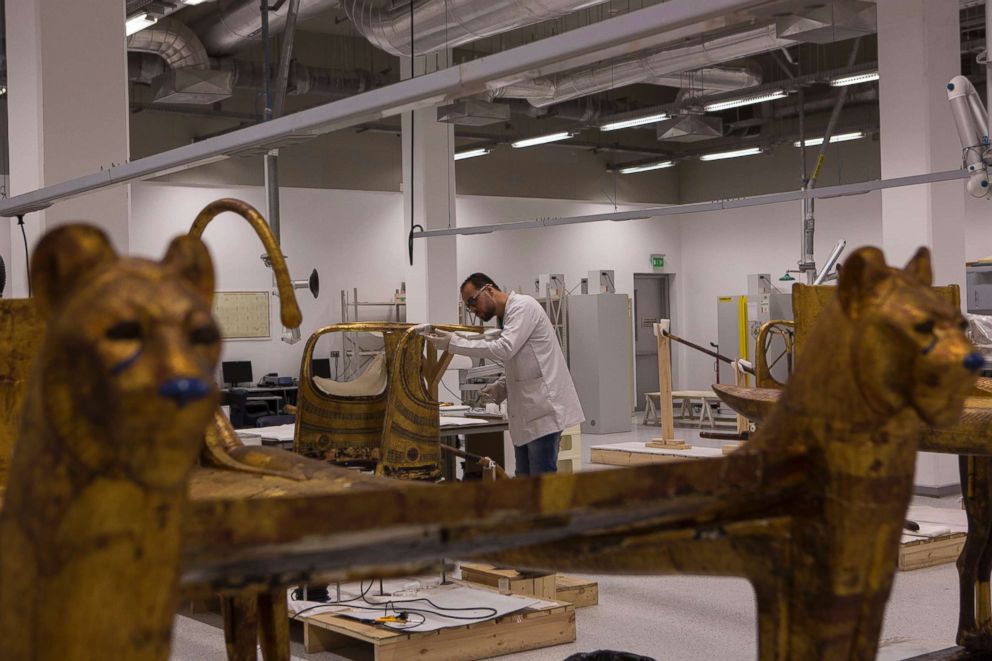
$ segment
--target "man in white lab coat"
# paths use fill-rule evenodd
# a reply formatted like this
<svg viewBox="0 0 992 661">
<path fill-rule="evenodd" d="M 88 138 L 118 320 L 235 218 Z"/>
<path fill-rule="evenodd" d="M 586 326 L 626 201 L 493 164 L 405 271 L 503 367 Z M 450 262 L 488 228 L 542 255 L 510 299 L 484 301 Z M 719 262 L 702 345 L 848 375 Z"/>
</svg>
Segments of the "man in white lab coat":
<svg viewBox="0 0 992 661">
<path fill-rule="evenodd" d="M 455 354 L 485 358 L 504 364 L 505 377 L 483 389 L 482 396 L 498 403 L 507 400 L 509 431 L 514 445 L 517 475 L 533 475 L 556 472 L 561 431 L 583 422 L 584 416 L 555 331 L 544 310 L 534 298 L 513 292 L 504 294 L 486 274 L 476 273 L 467 278 L 461 286 L 461 295 L 465 305 L 485 322 L 497 316 L 502 330 L 496 338 L 468 339 L 456 334 L 433 330 L 426 336 L 435 347 Z"/>
</svg>

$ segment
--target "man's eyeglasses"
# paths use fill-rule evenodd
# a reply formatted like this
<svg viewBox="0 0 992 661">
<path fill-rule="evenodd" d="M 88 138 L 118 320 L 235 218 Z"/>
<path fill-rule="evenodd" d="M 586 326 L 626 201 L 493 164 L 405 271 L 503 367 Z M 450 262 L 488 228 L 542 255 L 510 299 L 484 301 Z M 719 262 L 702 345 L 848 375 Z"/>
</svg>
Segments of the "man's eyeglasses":
<svg viewBox="0 0 992 661">
<path fill-rule="evenodd" d="M 466 307 L 474 310 L 482 293 L 488 289 L 488 285 L 485 285 L 482 289 L 478 291 L 472 296 L 466 299 L 465 303 Z"/>
</svg>

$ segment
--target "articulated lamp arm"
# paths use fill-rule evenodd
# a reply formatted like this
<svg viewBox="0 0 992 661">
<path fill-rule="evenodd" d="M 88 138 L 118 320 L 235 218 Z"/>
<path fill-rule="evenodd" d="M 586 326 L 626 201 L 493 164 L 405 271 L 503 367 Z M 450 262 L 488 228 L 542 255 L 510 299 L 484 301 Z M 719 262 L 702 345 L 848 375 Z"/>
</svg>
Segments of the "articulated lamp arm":
<svg viewBox="0 0 992 661">
<path fill-rule="evenodd" d="M 296 299 L 294 289 L 284 257 L 267 223 L 258 211 L 248 204 L 239 200 L 224 198 L 211 203 L 199 213 L 190 230 L 189 235 L 200 238 L 210 221 L 222 212 L 230 211 L 239 215 L 249 222 L 263 244 L 275 275 L 279 294 L 281 319 L 283 326 L 290 329 L 297 329 L 302 321 L 302 315 Z"/>
</svg>

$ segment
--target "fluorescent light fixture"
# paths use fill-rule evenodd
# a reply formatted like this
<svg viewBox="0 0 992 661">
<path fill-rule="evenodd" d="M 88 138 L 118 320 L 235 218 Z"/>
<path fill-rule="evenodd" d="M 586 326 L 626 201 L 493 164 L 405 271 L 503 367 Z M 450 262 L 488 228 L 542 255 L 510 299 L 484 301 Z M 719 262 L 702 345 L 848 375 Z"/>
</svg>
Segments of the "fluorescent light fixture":
<svg viewBox="0 0 992 661">
<path fill-rule="evenodd" d="M 600 126 L 600 131 L 611 131 L 655 123 L 668 119 L 671 117 L 668 113 L 659 113 L 640 117 L 607 123 Z"/>
<path fill-rule="evenodd" d="M 830 81 L 830 86 L 838 87 L 858 84 L 875 81 L 879 80 L 879 73 L 876 71 L 870 72 L 836 78 Z"/>
<path fill-rule="evenodd" d="M 661 162 L 647 164 L 636 166 L 625 167 L 618 170 L 619 174 L 629 174 L 654 170 L 668 168 L 675 165 L 674 161 L 669 160 Z"/>
<path fill-rule="evenodd" d="M 126 21 L 125 30 L 126 36 L 132 35 L 156 23 L 158 19 L 148 14 L 137 16 Z"/>
<path fill-rule="evenodd" d="M 702 155 L 699 157 L 701 161 L 709 161 L 727 159 L 747 156 L 756 155 L 763 153 L 762 148 L 758 147 L 749 148 L 725 152 L 720 152 Z"/>
<path fill-rule="evenodd" d="M 865 137 L 864 132 L 853 132 L 849 133 L 838 134 L 831 137 L 830 143 L 834 143 L 859 139 Z M 822 136 L 817 138 L 811 138 L 804 141 L 805 146 L 817 146 L 822 145 L 823 141 Z M 796 141 L 793 143 L 795 147 L 800 147 L 800 141 Z"/>
<path fill-rule="evenodd" d="M 480 148 L 454 153 L 454 160 L 456 161 L 471 158 L 487 155 L 491 152 L 491 148 Z"/>
<path fill-rule="evenodd" d="M 188 6 L 195 6 L 207 1 L 208 0 L 184 0 L 184 4 Z"/>
<path fill-rule="evenodd" d="M 565 140 L 573 137 L 573 133 L 566 131 L 557 133 L 525 139 L 511 143 L 511 147 L 516 148 L 523 148 L 558 141 Z"/>
<path fill-rule="evenodd" d="M 716 102 L 708 104 L 704 107 L 707 112 L 714 112 L 739 107 L 785 98 L 788 94 L 782 90 L 775 90 L 767 92 L 738 98 L 725 101 Z"/>
</svg>

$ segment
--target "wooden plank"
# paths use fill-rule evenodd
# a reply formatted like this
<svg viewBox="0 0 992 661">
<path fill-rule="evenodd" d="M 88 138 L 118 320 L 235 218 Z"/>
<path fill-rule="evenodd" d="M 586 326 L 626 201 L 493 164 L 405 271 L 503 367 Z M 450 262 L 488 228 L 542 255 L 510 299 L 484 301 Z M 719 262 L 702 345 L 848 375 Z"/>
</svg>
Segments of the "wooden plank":
<svg viewBox="0 0 992 661">
<path fill-rule="evenodd" d="M 308 653 L 332 650 L 363 643 L 372 648 L 375 661 L 405 661 L 412 658 L 427 659 L 434 661 L 470 661 L 574 642 L 576 638 L 575 607 L 570 604 L 556 604 L 550 608 L 524 611 L 481 623 L 422 633 L 393 632 L 330 614 L 302 618 L 304 625 L 304 644 Z"/>
<path fill-rule="evenodd" d="M 906 571 L 924 568 L 957 561 L 966 539 L 965 533 L 955 533 L 930 539 L 922 539 L 901 544 L 899 554 L 898 569 Z"/>
<path fill-rule="evenodd" d="M 556 601 L 570 603 L 577 608 L 598 605 L 598 583 L 593 580 L 557 574 L 556 579 Z"/>
<path fill-rule="evenodd" d="M 656 454 L 633 452 L 622 450 L 612 450 L 604 448 L 591 448 L 591 463 L 622 466 L 651 464 L 687 461 L 698 457 L 685 456 L 687 457 L 665 454 Z"/>
</svg>

